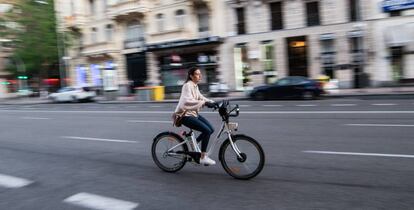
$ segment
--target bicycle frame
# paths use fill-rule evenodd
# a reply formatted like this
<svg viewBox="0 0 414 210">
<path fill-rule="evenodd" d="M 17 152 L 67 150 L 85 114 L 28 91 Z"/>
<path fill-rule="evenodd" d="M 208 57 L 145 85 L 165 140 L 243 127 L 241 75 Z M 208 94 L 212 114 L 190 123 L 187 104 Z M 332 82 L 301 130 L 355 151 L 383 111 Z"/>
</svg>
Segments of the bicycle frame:
<svg viewBox="0 0 414 210">
<path fill-rule="evenodd" d="M 243 157 L 239 154 L 241 153 L 237 146 L 233 141 L 232 136 L 232 129 L 229 128 L 229 123 L 224 121 L 223 122 L 220 130 L 209 149 L 208 150 L 206 154 L 210 156 L 214 151 L 217 144 L 220 140 L 220 136 L 221 136 L 223 132 L 227 133 L 228 138 L 230 142 L 231 146 L 233 150 L 239 158 Z M 195 152 L 201 152 L 199 145 L 196 140 L 194 132 L 191 129 L 191 138 L 185 138 L 184 141 L 176 145 L 168 150 L 167 153 L 169 153 L 176 148 L 184 144 L 188 144 L 187 145 L 190 149 L 188 150 L 192 151 L 191 150 Z"/>
</svg>

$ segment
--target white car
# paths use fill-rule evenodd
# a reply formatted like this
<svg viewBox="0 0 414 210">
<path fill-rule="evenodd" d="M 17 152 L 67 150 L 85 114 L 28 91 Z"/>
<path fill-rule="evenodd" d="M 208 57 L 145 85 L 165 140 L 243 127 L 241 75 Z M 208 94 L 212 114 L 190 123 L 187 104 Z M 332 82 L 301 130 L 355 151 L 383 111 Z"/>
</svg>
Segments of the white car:
<svg viewBox="0 0 414 210">
<path fill-rule="evenodd" d="M 93 101 L 96 96 L 96 92 L 87 87 L 65 87 L 60 89 L 55 93 L 53 93 L 48 96 L 48 98 L 55 102 L 72 102 L 89 101 Z"/>
</svg>

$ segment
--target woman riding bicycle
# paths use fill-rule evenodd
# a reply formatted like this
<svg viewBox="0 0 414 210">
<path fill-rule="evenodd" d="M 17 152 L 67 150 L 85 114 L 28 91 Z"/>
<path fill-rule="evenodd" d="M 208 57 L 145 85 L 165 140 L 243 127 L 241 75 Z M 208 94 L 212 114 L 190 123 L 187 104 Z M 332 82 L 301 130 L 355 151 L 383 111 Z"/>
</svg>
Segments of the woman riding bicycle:
<svg viewBox="0 0 414 210">
<path fill-rule="evenodd" d="M 207 156 L 206 152 L 210 136 L 214 133 L 214 129 L 212 125 L 203 117 L 198 113 L 203 106 L 214 107 L 214 101 L 207 98 L 202 95 L 199 90 L 198 85 L 202 77 L 200 69 L 196 67 L 189 68 L 187 79 L 182 88 L 181 94 L 178 105 L 175 110 L 175 113 L 180 114 L 184 114 L 182 120 L 182 124 L 194 130 L 200 131 L 202 133 L 197 137 L 197 142 L 201 142 L 201 153 L 200 164 L 209 165 L 213 165 L 217 163 Z"/>
</svg>

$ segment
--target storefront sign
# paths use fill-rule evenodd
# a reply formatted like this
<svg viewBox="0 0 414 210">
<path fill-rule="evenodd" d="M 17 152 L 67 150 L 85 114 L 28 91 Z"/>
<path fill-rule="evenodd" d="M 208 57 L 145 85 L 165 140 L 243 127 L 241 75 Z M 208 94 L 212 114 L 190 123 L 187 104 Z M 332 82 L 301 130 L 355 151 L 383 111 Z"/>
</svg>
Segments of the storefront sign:
<svg viewBox="0 0 414 210">
<path fill-rule="evenodd" d="M 158 50 L 163 49 L 180 47 L 184 46 L 199 45 L 217 42 L 219 42 L 221 41 L 219 37 L 218 36 L 215 36 L 211 37 L 203 38 L 199 39 L 185 40 L 170 42 L 163 43 L 157 44 L 148 45 L 146 46 L 147 50 L 151 51 L 152 50 Z"/>
<path fill-rule="evenodd" d="M 384 0 L 382 3 L 382 8 L 384 12 L 399 11 L 397 10 L 413 9 L 414 7 L 414 0 Z"/>
</svg>

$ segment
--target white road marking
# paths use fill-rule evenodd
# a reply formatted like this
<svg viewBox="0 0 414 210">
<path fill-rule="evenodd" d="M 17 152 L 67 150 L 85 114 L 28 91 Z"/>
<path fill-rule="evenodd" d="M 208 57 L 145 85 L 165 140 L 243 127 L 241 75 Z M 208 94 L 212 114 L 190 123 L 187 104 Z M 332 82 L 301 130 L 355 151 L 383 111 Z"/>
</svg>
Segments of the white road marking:
<svg viewBox="0 0 414 210">
<path fill-rule="evenodd" d="M 48 120 L 52 118 L 48 118 L 34 117 L 21 117 L 21 119 L 36 120 Z"/>
<path fill-rule="evenodd" d="M 414 127 L 414 125 L 402 124 L 344 124 L 347 126 L 354 126 L 371 127 Z"/>
<path fill-rule="evenodd" d="M 384 104 L 372 104 L 370 105 L 377 106 L 393 106 L 398 104 L 386 103 L 382 103 Z"/>
<path fill-rule="evenodd" d="M 284 105 L 282 105 L 262 105 L 265 107 L 280 107 Z"/>
<path fill-rule="evenodd" d="M 414 114 L 414 111 L 241 111 L 241 114 Z M 75 113 L 86 114 L 171 114 L 171 111 L 103 111 L 105 110 L 99 111 L 93 110 L 89 111 L 81 110 L 71 110 L 73 111 L 66 110 L 62 111 L 54 110 L 12 110 L 9 109 L 5 110 L 0 110 L 0 112 L 15 113 L 67 113 L 71 114 Z M 200 112 L 204 114 L 208 114 L 217 115 L 217 112 Z"/>
<path fill-rule="evenodd" d="M 302 107 L 313 107 L 318 105 L 310 104 L 303 104 L 301 105 L 297 105 L 295 106 Z"/>
<path fill-rule="evenodd" d="M 0 174 L 0 187 L 11 188 L 18 188 L 26 186 L 34 182 L 26 179 L 10 176 L 2 174 Z"/>
<path fill-rule="evenodd" d="M 356 106 L 356 104 L 331 104 L 331 106 Z"/>
<path fill-rule="evenodd" d="M 251 105 L 239 105 L 239 107 L 251 107 Z"/>
<path fill-rule="evenodd" d="M 346 155 L 363 156 L 370 156 L 387 157 L 392 157 L 409 158 L 414 158 L 414 155 L 396 154 L 390 154 L 372 153 L 363 153 L 345 152 L 344 152 L 326 151 L 304 151 L 302 152 L 309 153 L 324 154 L 341 155 Z"/>
<path fill-rule="evenodd" d="M 82 192 L 69 197 L 64 200 L 63 202 L 74 205 L 86 208 L 89 208 L 99 210 L 130 210 L 134 209 L 139 206 L 139 203 L 136 203 L 117 199 L 98 195 L 89 193 Z"/>
<path fill-rule="evenodd" d="M 154 105 L 149 107 L 154 108 L 159 108 L 164 106 Z"/>
<path fill-rule="evenodd" d="M 68 136 L 61 136 L 61 138 L 70 139 L 82 140 L 95 141 L 113 142 L 124 143 L 139 143 L 136 141 L 125 140 L 113 139 L 108 139 L 98 138 L 84 137 Z"/>
<path fill-rule="evenodd" d="M 129 120 L 126 122 L 133 123 L 165 123 L 172 124 L 172 121 L 153 121 L 137 120 Z"/>
</svg>

